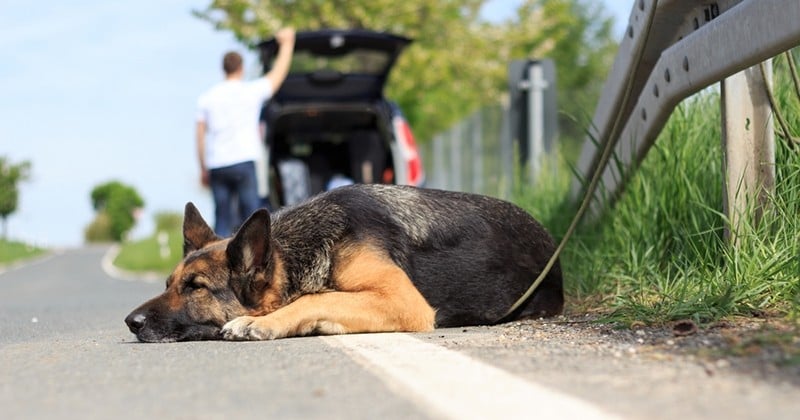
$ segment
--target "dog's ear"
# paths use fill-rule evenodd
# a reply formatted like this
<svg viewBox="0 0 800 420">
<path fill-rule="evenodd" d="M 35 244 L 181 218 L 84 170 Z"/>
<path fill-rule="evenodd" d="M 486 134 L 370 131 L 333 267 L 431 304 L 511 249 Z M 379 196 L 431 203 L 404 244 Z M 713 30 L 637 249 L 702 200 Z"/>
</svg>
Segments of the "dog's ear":
<svg viewBox="0 0 800 420">
<path fill-rule="evenodd" d="M 195 206 L 189 201 L 185 207 L 185 212 L 183 224 L 183 234 L 184 238 L 183 249 L 184 257 L 194 251 L 203 248 L 206 244 L 220 239 L 213 231 L 204 220 Z"/>
<path fill-rule="evenodd" d="M 240 273 L 251 273 L 265 268 L 269 260 L 270 244 L 270 217 L 269 212 L 265 209 L 259 209 L 250 216 L 244 223 L 229 243 L 227 247 L 227 256 L 232 269 Z"/>
</svg>

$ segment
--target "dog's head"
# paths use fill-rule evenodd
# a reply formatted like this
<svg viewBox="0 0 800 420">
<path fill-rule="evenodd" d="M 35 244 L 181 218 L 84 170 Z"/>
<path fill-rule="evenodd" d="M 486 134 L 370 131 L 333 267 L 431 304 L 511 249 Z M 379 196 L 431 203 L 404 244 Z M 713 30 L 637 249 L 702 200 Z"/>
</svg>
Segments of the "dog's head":
<svg viewBox="0 0 800 420">
<path fill-rule="evenodd" d="M 263 311 L 265 295 L 273 285 L 274 266 L 270 249 L 270 216 L 266 210 L 257 210 L 231 239 L 223 239 L 216 236 L 191 202 L 186 207 L 183 227 L 184 243 L 184 257 L 167 280 L 166 289 L 162 294 L 146 302 L 134 310 L 126 317 L 125 323 L 141 342 L 162 342 L 219 339 L 222 325 L 236 317 Z"/>
</svg>

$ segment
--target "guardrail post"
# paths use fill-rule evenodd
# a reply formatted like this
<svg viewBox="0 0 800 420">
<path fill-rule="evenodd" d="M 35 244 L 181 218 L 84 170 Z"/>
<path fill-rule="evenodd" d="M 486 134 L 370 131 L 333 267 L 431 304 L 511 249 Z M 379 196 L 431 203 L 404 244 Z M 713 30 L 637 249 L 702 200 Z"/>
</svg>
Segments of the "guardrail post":
<svg viewBox="0 0 800 420">
<path fill-rule="evenodd" d="M 724 154 L 723 166 L 725 174 L 723 199 L 725 212 L 728 217 L 729 225 L 725 235 L 735 247 L 738 242 L 737 233 L 751 216 L 756 224 L 760 218 L 767 203 L 769 193 L 773 190 L 775 182 L 775 154 L 774 131 L 771 109 L 766 89 L 771 85 L 772 64 L 770 59 L 765 64 L 766 81 L 758 65 L 749 68 L 722 81 L 722 138 Z"/>
</svg>

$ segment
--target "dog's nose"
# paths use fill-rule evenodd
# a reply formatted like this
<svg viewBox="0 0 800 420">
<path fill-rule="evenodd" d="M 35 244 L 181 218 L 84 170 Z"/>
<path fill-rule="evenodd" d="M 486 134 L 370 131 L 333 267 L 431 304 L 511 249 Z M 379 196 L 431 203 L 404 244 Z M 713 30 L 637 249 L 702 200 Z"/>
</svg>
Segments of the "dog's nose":
<svg viewBox="0 0 800 420">
<path fill-rule="evenodd" d="M 132 333 L 137 334 L 140 329 L 144 326 L 146 320 L 146 316 L 142 313 L 132 313 L 126 317 L 125 322 L 129 328 Z"/>
</svg>

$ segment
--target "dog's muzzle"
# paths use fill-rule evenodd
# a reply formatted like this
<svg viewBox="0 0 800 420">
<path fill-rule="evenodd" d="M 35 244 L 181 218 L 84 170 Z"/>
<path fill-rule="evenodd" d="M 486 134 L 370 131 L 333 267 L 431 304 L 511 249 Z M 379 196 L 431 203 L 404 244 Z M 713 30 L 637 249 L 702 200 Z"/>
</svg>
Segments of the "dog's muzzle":
<svg viewBox="0 0 800 420">
<path fill-rule="evenodd" d="M 181 341 L 212 340 L 222 339 L 220 326 L 209 323 L 202 324 L 182 323 L 173 316 L 167 316 L 144 308 L 139 308 L 131 313 L 125 318 L 125 322 L 132 333 L 142 342 L 155 342 L 159 343 Z"/>
</svg>

